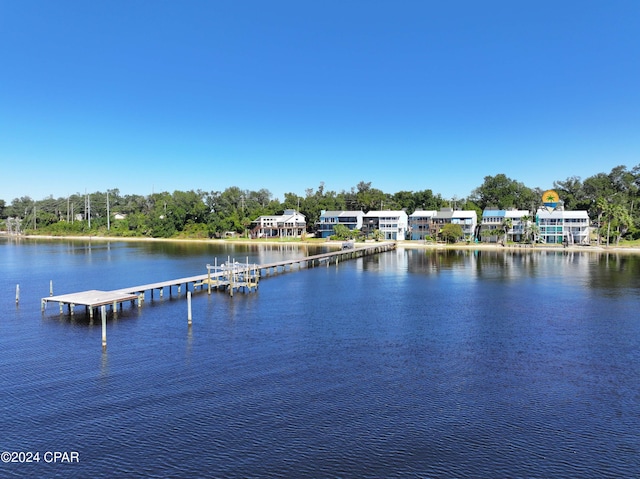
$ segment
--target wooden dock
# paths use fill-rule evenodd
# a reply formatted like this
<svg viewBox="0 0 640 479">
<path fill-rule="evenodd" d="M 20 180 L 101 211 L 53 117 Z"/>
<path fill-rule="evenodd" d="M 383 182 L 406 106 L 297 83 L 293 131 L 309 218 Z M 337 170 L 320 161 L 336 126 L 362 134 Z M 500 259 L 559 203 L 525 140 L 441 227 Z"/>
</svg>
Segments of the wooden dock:
<svg viewBox="0 0 640 479">
<path fill-rule="evenodd" d="M 171 296 L 174 288 L 177 288 L 177 295 L 181 294 L 182 285 L 188 291 L 206 287 L 209 295 L 213 289 L 228 291 L 232 296 L 234 290 L 257 291 L 259 278 L 285 272 L 332 264 L 369 255 L 381 253 L 395 249 L 395 243 L 387 242 L 368 245 L 294 259 L 260 265 L 231 261 L 229 257 L 227 263 L 207 265 L 207 273 L 198 275 L 107 291 L 95 290 L 45 297 L 41 301 L 41 310 L 45 310 L 48 303 L 58 303 L 60 314 L 64 313 L 64 305 L 68 307 L 69 314 L 73 316 L 76 305 L 84 306 L 90 317 L 93 318 L 95 309 L 110 306 L 114 312 L 126 302 L 136 303 L 141 308 L 147 292 L 153 300 L 155 290 L 159 292 L 159 296 L 163 297 L 166 288 Z"/>
</svg>

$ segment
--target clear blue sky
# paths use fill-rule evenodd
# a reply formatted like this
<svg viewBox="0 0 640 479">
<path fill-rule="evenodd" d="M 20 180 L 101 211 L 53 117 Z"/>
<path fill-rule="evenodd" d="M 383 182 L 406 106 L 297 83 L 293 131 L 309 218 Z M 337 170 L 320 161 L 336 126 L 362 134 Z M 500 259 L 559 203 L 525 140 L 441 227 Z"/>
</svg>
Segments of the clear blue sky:
<svg viewBox="0 0 640 479">
<path fill-rule="evenodd" d="M 324 182 L 326 190 L 345 191 L 363 180 L 388 193 L 429 189 L 446 197 L 465 197 L 489 175 L 502 173 L 530 187 L 551 188 L 553 181 L 573 176 L 587 177 L 622 164 L 630 168 L 640 163 L 640 0 L 406 1 L 295 0 L 287 1 L 142 0 L 76 1 L 0 0 L 0 200 L 27 195 L 35 199 L 118 188 L 124 194 L 197 189 L 216 191 L 232 186 L 253 190 L 267 188 L 281 201 L 286 191 L 300 195 Z"/>
</svg>

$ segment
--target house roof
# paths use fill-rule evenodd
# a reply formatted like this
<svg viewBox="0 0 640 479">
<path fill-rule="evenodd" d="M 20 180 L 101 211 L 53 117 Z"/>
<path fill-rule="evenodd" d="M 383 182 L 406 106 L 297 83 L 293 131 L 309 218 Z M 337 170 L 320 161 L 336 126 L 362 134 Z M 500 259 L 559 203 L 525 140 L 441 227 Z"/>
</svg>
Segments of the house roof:
<svg viewBox="0 0 640 479">
<path fill-rule="evenodd" d="M 453 212 L 452 218 L 466 218 L 477 219 L 477 215 L 476 211 L 470 210 L 458 210 Z"/>
<path fill-rule="evenodd" d="M 330 217 L 351 216 L 364 216 L 364 212 L 360 211 L 342 211 L 337 210 L 335 211 L 326 211 L 324 212 L 319 216 L 324 217 Z"/>
<path fill-rule="evenodd" d="M 379 210 L 375 211 L 373 210 L 368 212 L 363 216 L 368 217 L 403 217 L 401 216 L 407 217 L 406 212 L 401 210 Z"/>
<path fill-rule="evenodd" d="M 554 210 L 550 211 L 546 209 L 542 208 L 538 210 L 536 215 L 540 218 L 557 218 L 568 219 L 573 218 L 580 219 L 589 218 L 587 210 L 577 210 L 573 211 L 559 210 Z"/>
<path fill-rule="evenodd" d="M 261 215 L 252 222 L 259 222 L 262 218 L 262 220 L 267 219 L 271 219 L 275 221 L 285 222 L 289 220 L 293 220 L 297 222 L 306 222 L 306 217 L 302 214 L 293 210 L 285 210 L 286 214 L 278 215 Z"/>
<path fill-rule="evenodd" d="M 412 213 L 409 217 L 432 217 L 436 216 L 437 212 L 438 211 L 432 210 L 417 210 Z"/>
<path fill-rule="evenodd" d="M 515 218 L 520 218 L 524 216 L 528 216 L 530 211 L 526 210 L 518 210 L 514 209 L 508 210 L 496 210 L 490 209 L 492 210 L 486 209 L 488 210 L 484 210 L 482 216 L 485 217 L 492 217 Z"/>
<path fill-rule="evenodd" d="M 505 217 L 507 211 L 503 210 L 484 210 L 482 216 L 485 217 Z"/>
<path fill-rule="evenodd" d="M 507 210 L 505 216 L 508 218 L 521 218 L 524 216 L 529 216 L 530 212 L 527 210 Z"/>
</svg>

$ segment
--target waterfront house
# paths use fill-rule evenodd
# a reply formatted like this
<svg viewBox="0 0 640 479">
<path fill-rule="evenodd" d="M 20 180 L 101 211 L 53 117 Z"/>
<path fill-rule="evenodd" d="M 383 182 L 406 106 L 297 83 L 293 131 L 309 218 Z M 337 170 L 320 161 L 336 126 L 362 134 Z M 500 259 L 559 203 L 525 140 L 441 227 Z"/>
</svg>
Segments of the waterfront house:
<svg viewBox="0 0 640 479">
<path fill-rule="evenodd" d="M 539 229 L 539 237 L 541 242 L 555 244 L 565 243 L 568 244 L 590 244 L 590 233 L 588 212 L 584 210 L 569 211 L 565 211 L 561 205 L 555 208 L 543 207 L 537 210 L 536 217 L 536 223 Z"/>
<path fill-rule="evenodd" d="M 335 234 L 334 227 L 337 225 L 342 225 L 346 227 L 350 230 L 359 230 L 362 228 L 364 212 L 360 211 L 328 211 L 322 210 L 317 226 L 317 235 L 321 238 L 327 238 Z"/>
<path fill-rule="evenodd" d="M 417 210 L 409 216 L 409 228 L 411 240 L 424 240 L 430 235 L 431 225 L 438 211 L 433 210 L 431 211 Z"/>
<path fill-rule="evenodd" d="M 527 226 L 530 224 L 529 211 L 513 209 L 501 210 L 489 208 L 483 211 L 481 223 L 482 241 L 487 242 L 497 242 L 504 238 L 504 228 L 509 223 L 509 227 L 506 233 L 508 241 L 520 242 L 524 237 Z"/>
<path fill-rule="evenodd" d="M 475 231 L 477 224 L 477 213 L 473 210 L 454 210 L 451 208 L 441 208 L 433 219 L 431 226 L 430 234 L 433 238 L 437 238 L 443 226 L 449 223 L 454 224 L 458 224 L 462 227 L 463 235 L 461 239 L 471 241 L 475 236 Z"/>
<path fill-rule="evenodd" d="M 251 235 L 255 238 L 297 238 L 302 236 L 305 231 L 306 225 L 306 217 L 295 210 L 291 209 L 287 209 L 280 215 L 264 215 L 259 217 L 251 223 Z"/>
<path fill-rule="evenodd" d="M 384 240 L 405 240 L 407 235 L 408 227 L 408 214 L 404 211 L 399 211 L 383 210 L 381 211 L 370 211 L 363 216 L 362 231 L 367 236 L 371 235 L 374 231 L 379 230 Z"/>
</svg>

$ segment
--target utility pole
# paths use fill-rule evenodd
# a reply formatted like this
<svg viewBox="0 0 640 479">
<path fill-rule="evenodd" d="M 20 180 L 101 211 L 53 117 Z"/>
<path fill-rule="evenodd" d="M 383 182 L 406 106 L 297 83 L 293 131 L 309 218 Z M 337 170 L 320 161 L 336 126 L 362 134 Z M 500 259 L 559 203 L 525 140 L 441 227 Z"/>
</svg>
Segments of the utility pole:
<svg viewBox="0 0 640 479">
<path fill-rule="evenodd" d="M 110 231 L 110 217 L 109 198 L 109 194 L 108 189 L 106 194 L 107 204 L 107 230 Z"/>
</svg>

